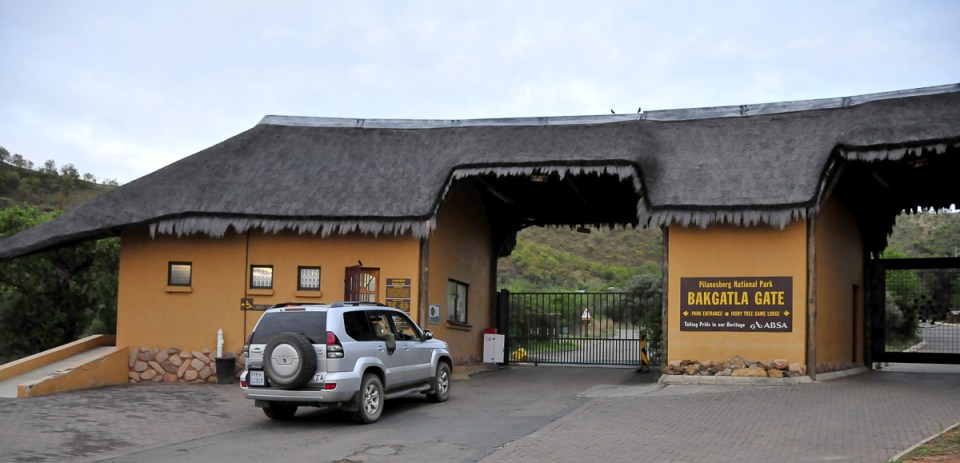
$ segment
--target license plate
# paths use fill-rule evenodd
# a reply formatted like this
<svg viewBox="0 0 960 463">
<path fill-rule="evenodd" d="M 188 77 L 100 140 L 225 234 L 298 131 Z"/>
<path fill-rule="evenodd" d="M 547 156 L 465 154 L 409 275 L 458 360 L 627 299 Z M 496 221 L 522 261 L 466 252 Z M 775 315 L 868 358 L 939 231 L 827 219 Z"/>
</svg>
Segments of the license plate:
<svg viewBox="0 0 960 463">
<path fill-rule="evenodd" d="M 249 370 L 249 376 L 248 381 L 251 386 L 265 386 L 265 377 L 263 371 L 253 370 Z"/>
</svg>

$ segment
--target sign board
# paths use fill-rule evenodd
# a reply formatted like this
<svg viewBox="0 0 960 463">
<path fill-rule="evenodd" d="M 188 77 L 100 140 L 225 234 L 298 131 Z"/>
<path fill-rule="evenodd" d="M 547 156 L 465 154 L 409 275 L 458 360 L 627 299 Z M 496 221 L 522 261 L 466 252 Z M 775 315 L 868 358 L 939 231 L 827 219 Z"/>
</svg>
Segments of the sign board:
<svg viewBox="0 0 960 463">
<path fill-rule="evenodd" d="M 428 314 L 428 323 L 434 324 L 438 324 L 441 322 L 440 309 L 440 305 L 436 304 L 430 304 Z"/>
<path fill-rule="evenodd" d="M 680 331 L 780 332 L 792 332 L 793 297 L 792 277 L 694 277 L 680 279 Z"/>
<path fill-rule="evenodd" d="M 386 292 L 385 305 L 396 308 L 408 313 L 410 312 L 411 296 L 411 284 L 412 280 L 408 278 L 388 278 L 386 281 Z"/>
</svg>

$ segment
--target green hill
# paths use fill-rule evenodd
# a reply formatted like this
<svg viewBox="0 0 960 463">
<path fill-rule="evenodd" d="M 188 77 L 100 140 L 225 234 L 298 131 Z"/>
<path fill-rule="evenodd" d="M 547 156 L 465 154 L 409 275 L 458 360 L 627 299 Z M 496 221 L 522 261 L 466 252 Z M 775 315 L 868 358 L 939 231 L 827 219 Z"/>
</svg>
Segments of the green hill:
<svg viewBox="0 0 960 463">
<path fill-rule="evenodd" d="M 884 257 L 905 257 L 916 258 L 939 257 L 960 257 L 960 213 L 943 212 L 937 213 L 926 212 L 909 214 L 901 214 L 897 219 L 893 232 L 888 240 L 888 247 L 884 252 Z"/>
<path fill-rule="evenodd" d="M 517 237 L 517 246 L 509 257 L 501 258 L 498 263 L 498 287 L 515 291 L 604 291 L 611 287 L 623 289 L 635 274 L 659 275 L 661 271 L 662 253 L 662 235 L 659 228 L 641 229 L 592 230 L 588 235 L 568 228 L 549 228 L 533 227 L 521 231 Z"/>
<path fill-rule="evenodd" d="M 0 209 L 5 209 L 11 206 L 27 204 L 38 207 L 41 211 L 66 210 L 101 193 L 115 187 L 115 181 L 111 184 L 100 184 L 83 179 L 72 165 L 68 164 L 58 171 L 52 161 L 47 161 L 49 168 L 45 167 L 38 171 L 0 161 Z M 86 178 L 93 178 L 87 173 Z"/>
</svg>

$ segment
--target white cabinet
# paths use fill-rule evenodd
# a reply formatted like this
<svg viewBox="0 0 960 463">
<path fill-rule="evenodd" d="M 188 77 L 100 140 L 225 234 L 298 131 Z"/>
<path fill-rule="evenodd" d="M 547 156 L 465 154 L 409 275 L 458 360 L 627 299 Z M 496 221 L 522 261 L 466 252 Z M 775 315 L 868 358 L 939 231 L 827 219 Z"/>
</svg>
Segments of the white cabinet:
<svg viewBox="0 0 960 463">
<path fill-rule="evenodd" d="M 505 336 L 501 334 L 484 334 L 483 351 L 483 363 L 503 363 L 504 359 Z"/>
</svg>

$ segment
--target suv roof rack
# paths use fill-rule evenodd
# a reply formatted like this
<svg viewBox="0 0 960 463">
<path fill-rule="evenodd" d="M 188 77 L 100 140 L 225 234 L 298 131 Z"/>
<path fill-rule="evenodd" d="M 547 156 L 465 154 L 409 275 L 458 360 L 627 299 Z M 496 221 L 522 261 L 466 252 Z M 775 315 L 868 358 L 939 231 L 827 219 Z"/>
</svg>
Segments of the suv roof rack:
<svg viewBox="0 0 960 463">
<path fill-rule="evenodd" d="M 368 306 L 372 306 L 387 307 L 385 304 L 377 302 L 355 301 L 339 301 L 331 304 L 330 303 L 330 307 L 347 307 Z"/>
<path fill-rule="evenodd" d="M 299 306 L 305 306 L 324 305 L 323 303 L 317 302 L 280 302 L 282 303 L 277 303 L 270 306 L 271 309 L 275 308 L 279 308 Z"/>
</svg>

